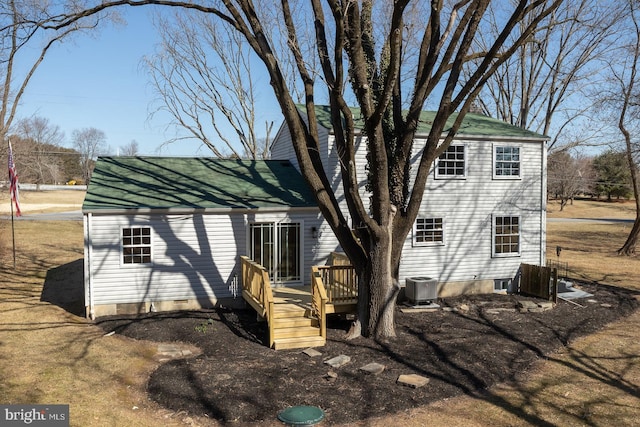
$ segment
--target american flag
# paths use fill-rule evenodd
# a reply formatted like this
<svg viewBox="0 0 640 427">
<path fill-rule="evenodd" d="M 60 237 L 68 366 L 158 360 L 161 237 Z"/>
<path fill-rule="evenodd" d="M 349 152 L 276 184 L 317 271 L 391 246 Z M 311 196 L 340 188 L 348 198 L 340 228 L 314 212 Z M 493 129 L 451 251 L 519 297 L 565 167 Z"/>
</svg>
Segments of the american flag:
<svg viewBox="0 0 640 427">
<path fill-rule="evenodd" d="M 20 206 L 19 201 L 18 178 L 13 157 L 11 144 L 9 141 L 8 161 L 8 165 L 10 185 L 10 196 L 13 204 L 15 204 L 16 212 L 16 216 L 21 216 Z"/>
</svg>

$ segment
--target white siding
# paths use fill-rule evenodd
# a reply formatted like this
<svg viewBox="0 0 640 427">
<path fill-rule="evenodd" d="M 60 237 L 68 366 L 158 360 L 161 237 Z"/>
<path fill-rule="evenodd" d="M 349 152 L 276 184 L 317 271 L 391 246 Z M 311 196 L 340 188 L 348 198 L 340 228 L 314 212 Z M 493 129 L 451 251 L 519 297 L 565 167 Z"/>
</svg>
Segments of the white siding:
<svg viewBox="0 0 640 427">
<path fill-rule="evenodd" d="M 299 172 L 300 170 L 299 163 L 296 156 L 295 151 L 293 147 L 291 135 L 286 124 L 282 124 L 270 149 L 270 159 L 275 160 L 289 160 Z M 329 130 L 319 126 L 319 148 L 323 162 L 326 171 L 335 170 L 335 166 L 332 164 L 328 165 L 327 160 L 329 149 L 327 144 L 329 137 Z M 330 172 L 327 176 L 331 177 Z"/>
<path fill-rule="evenodd" d="M 290 132 L 288 126 L 286 124 L 282 124 L 270 149 L 270 160 L 290 160 L 293 165 L 299 170 L 299 164 L 297 160 L 293 146 Z"/>
<path fill-rule="evenodd" d="M 210 298 L 234 297 L 234 277 L 237 272 L 237 249 L 246 247 L 244 218 L 240 216 L 216 215 L 201 215 L 107 216 L 93 215 L 91 221 L 90 249 L 91 255 L 90 263 L 94 305 L 104 304 Z M 152 264 L 121 264 L 121 228 L 132 226 L 149 226 L 152 231 Z"/>
<path fill-rule="evenodd" d="M 445 244 L 438 246 L 412 246 L 412 231 L 406 238 L 401 261 L 400 280 L 403 285 L 406 277 L 417 276 L 434 276 L 441 282 L 463 282 L 515 277 L 520 263 L 544 264 L 546 211 L 545 203 L 546 159 L 545 144 L 541 141 L 508 141 L 474 140 L 455 140 L 455 144 L 466 144 L 466 175 L 465 179 L 435 179 L 432 169 L 425 194 L 420 208 L 421 216 L 445 218 Z M 517 215 L 521 218 L 520 255 L 500 258 L 492 256 L 492 223 L 494 215 Z M 521 174 L 520 179 L 495 179 L 493 175 L 493 144 L 520 146 Z M 329 150 L 326 170 L 346 216 L 347 208 L 340 179 L 338 158 L 334 150 Z M 369 199 L 364 188 L 366 181 L 366 141 L 358 138 L 356 157 L 360 192 L 366 207 Z M 420 141 L 415 142 L 414 164 L 418 158 Z M 328 147 L 333 147 L 333 135 L 327 135 Z"/>
<path fill-rule="evenodd" d="M 544 175 L 543 170 L 544 146 L 541 142 L 512 143 L 519 146 L 521 151 L 521 179 L 493 179 L 493 143 L 489 141 L 466 141 L 467 179 L 435 179 L 432 171 L 421 207 L 420 216 L 445 218 L 445 244 L 441 246 L 420 247 L 412 245 L 412 232 L 408 235 L 404 246 L 401 264 L 401 281 L 410 276 L 429 276 L 438 278 L 440 282 L 481 280 L 514 277 L 521 263 L 543 264 L 544 244 Z M 494 215 L 500 216 L 509 215 L 520 216 L 521 222 L 520 242 L 521 252 L 519 256 L 497 258 L 492 256 L 492 228 Z"/>
<path fill-rule="evenodd" d="M 319 212 L 300 212 L 298 213 L 264 214 L 260 213 L 248 214 L 142 215 L 85 215 L 86 244 L 85 253 L 86 265 L 85 274 L 90 270 L 90 280 L 86 275 L 87 295 L 87 305 L 94 305 L 159 301 L 233 298 L 239 296 L 239 256 L 248 254 L 248 222 L 298 222 L 302 224 L 303 269 L 302 274 L 304 282 L 309 282 L 308 270 L 311 265 L 324 263 L 330 252 L 336 249 L 335 238 L 326 232 L 322 232 L 322 239 L 314 239 L 311 235 L 311 227 L 322 228 Z M 140 264 L 121 264 L 121 228 L 132 226 L 149 226 L 152 230 L 152 263 L 148 265 Z"/>
</svg>

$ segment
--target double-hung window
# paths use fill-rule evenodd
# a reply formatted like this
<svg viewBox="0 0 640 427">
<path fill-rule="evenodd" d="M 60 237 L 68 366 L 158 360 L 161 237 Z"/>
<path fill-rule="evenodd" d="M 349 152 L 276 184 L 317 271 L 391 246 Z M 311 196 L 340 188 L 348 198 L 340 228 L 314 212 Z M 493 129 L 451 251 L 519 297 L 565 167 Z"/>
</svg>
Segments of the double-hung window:
<svg viewBox="0 0 640 427">
<path fill-rule="evenodd" d="M 520 243 L 521 231 L 520 216 L 494 216 L 493 221 L 493 254 L 495 257 L 518 256 L 520 255 Z"/>
<path fill-rule="evenodd" d="M 445 152 L 444 152 L 439 156 L 435 170 L 435 174 L 436 178 L 465 178 L 466 174 L 466 145 L 450 145 Z"/>
<path fill-rule="evenodd" d="M 521 170 L 520 147 L 516 146 L 510 146 L 494 145 L 494 178 L 501 179 L 516 179 L 521 177 Z"/>
<path fill-rule="evenodd" d="M 418 217 L 414 225 L 413 242 L 414 246 L 425 246 L 440 245 L 444 244 L 444 220 L 440 217 Z"/>
<path fill-rule="evenodd" d="M 122 246 L 122 264 L 150 264 L 152 260 L 152 248 L 151 227 L 128 227 L 126 228 L 122 228 L 122 238 L 121 242 Z"/>
</svg>

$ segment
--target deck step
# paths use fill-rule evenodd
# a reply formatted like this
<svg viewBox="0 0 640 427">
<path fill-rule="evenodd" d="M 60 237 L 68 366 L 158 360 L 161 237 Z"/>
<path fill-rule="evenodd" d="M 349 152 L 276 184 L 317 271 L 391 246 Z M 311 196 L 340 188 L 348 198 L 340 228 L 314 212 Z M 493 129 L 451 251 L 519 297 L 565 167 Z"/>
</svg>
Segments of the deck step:
<svg viewBox="0 0 640 427">
<path fill-rule="evenodd" d="M 349 313 L 357 313 L 357 302 L 347 303 L 327 304 L 326 307 L 326 314 Z"/>
<path fill-rule="evenodd" d="M 316 327 L 310 326 L 303 326 L 301 327 L 292 327 L 278 328 L 274 329 L 274 339 L 277 340 L 281 338 L 298 338 L 315 337 L 320 336 L 320 329 Z"/>
<path fill-rule="evenodd" d="M 295 327 L 303 327 L 318 326 L 318 320 L 314 318 L 306 317 L 291 317 L 287 318 L 277 318 L 273 319 L 273 325 L 276 329 L 280 328 Z"/>
<path fill-rule="evenodd" d="M 274 308 L 274 318 L 283 318 L 300 317 L 304 317 L 310 311 L 306 308 L 295 305 L 289 304 L 276 304 Z"/>
<path fill-rule="evenodd" d="M 324 346 L 326 343 L 326 339 L 320 336 L 315 337 L 295 338 L 283 338 L 274 340 L 273 348 L 276 350 L 291 349 L 314 347 Z"/>
</svg>

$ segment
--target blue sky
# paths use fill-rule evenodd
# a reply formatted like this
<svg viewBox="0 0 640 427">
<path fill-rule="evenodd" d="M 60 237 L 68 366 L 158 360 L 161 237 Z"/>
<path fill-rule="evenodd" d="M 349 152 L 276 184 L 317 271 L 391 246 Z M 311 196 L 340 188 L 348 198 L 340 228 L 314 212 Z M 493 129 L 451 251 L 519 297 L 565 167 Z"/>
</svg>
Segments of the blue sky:
<svg viewBox="0 0 640 427">
<path fill-rule="evenodd" d="M 73 41 L 58 45 L 50 52 L 32 79 L 18 109 L 18 118 L 35 115 L 49 119 L 51 124 L 59 126 L 66 136 L 66 146 L 70 147 L 71 132 L 75 129 L 91 127 L 104 131 L 113 155 L 118 148 L 136 140 L 139 145 L 139 153 L 145 155 L 209 156 L 211 152 L 196 142 L 178 142 L 165 147 L 160 146 L 176 133 L 173 129 L 166 130 L 166 126 L 170 119 L 167 115 L 158 115 L 149 120 L 150 103 L 154 97 L 147 75 L 141 64 L 142 57 L 153 52 L 157 37 L 152 22 L 152 8 L 127 8 L 120 11 L 127 25 L 109 25 L 92 36 L 82 35 L 75 37 Z M 275 121 L 275 129 L 282 123 L 281 116 L 276 111 L 270 119 Z"/>
</svg>

